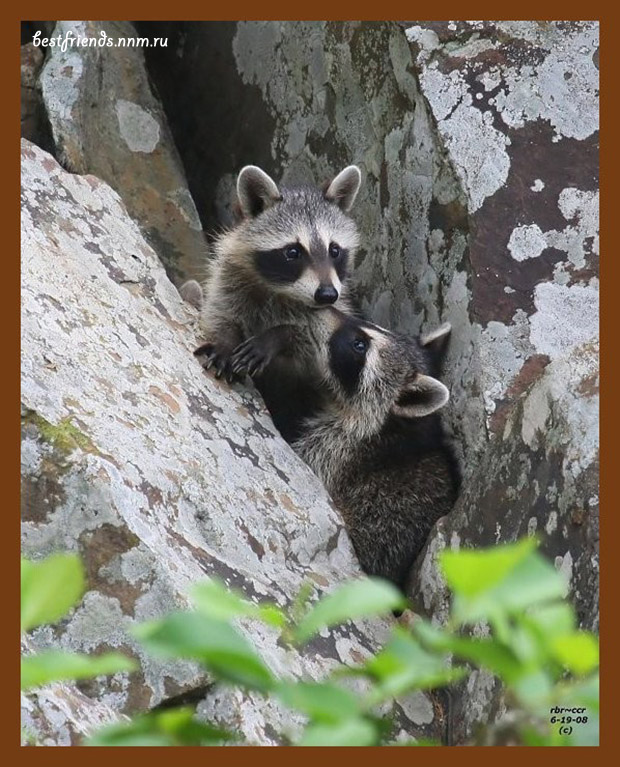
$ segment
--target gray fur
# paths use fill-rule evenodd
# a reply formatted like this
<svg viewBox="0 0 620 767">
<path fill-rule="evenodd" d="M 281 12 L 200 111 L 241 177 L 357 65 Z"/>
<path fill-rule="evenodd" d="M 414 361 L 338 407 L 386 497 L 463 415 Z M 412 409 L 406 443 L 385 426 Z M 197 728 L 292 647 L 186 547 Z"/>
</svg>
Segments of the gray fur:
<svg viewBox="0 0 620 767">
<path fill-rule="evenodd" d="M 208 356 L 207 367 L 214 365 L 218 376 L 224 375 L 229 381 L 248 372 L 253 376 L 273 414 L 272 403 L 283 395 L 274 390 L 273 382 L 288 379 L 288 391 L 294 391 L 294 381 L 301 381 L 310 388 L 321 385 L 313 363 L 314 347 L 311 340 L 316 319 L 315 293 L 319 285 L 330 285 L 338 290 L 337 307 L 346 314 L 352 312 L 346 282 L 358 244 L 357 225 L 341 209 L 339 202 L 328 200 L 320 189 L 312 187 L 280 188 L 262 171 L 254 166 L 246 166 L 239 175 L 238 190 L 243 217 L 240 222 L 217 238 L 204 292 L 201 323 L 205 336 L 205 345 L 200 349 Z M 283 284 L 267 280 L 257 269 L 253 257 L 255 253 L 276 250 L 296 242 L 301 243 L 309 255 L 308 264 L 297 281 Z M 348 252 L 348 267 L 340 278 L 328 252 L 328 246 L 333 240 Z M 358 186 L 350 181 L 356 173 L 349 168 L 334 188 L 347 203 L 352 203 Z M 268 344 L 261 344 L 261 335 L 275 328 L 285 329 L 270 336 Z M 254 348 L 248 348 L 249 339 L 253 339 Z"/>
<path fill-rule="evenodd" d="M 412 564 L 423 546 L 434 523 L 450 511 L 456 497 L 458 473 L 450 450 L 445 441 L 437 415 L 430 413 L 445 403 L 445 387 L 428 374 L 432 364 L 427 351 L 419 341 L 346 317 L 330 308 L 320 313 L 323 319 L 323 335 L 316 338 L 319 362 L 327 385 L 334 396 L 323 411 L 306 422 L 301 437 L 292 445 L 323 481 L 343 516 L 362 567 L 369 574 L 384 577 L 403 587 Z M 344 323 L 355 323 L 370 334 L 371 340 L 358 390 L 352 395 L 344 390 L 333 370 L 333 360 L 329 351 L 329 339 Z M 397 402 L 405 395 L 407 402 L 416 389 L 422 397 L 403 406 Z"/>
</svg>

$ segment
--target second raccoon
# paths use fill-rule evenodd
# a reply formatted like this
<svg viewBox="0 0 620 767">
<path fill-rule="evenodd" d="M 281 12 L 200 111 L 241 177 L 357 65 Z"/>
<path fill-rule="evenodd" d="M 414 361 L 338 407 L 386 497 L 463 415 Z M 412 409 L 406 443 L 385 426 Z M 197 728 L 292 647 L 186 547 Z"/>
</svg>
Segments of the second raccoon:
<svg viewBox="0 0 620 767">
<path fill-rule="evenodd" d="M 387 578 L 403 589 L 414 560 L 424 545 L 434 523 L 452 509 L 458 489 L 458 469 L 436 413 L 449 399 L 448 389 L 430 374 L 435 368 L 434 352 L 444 346 L 450 330 L 449 324 L 421 340 L 392 333 L 377 326 L 345 315 L 333 309 L 321 311 L 325 336 L 316 338 L 319 363 L 333 398 L 320 413 L 306 422 L 301 437 L 292 445 L 323 481 L 343 517 L 361 565 L 366 573 Z"/>
</svg>

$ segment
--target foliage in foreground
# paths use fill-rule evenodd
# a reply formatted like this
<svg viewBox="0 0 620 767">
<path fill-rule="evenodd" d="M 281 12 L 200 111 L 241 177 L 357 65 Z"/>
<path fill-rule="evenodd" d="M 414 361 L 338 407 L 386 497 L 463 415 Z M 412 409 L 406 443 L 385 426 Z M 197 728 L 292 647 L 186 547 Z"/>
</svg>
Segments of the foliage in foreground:
<svg viewBox="0 0 620 767">
<path fill-rule="evenodd" d="M 528 538 L 518 543 L 481 550 L 443 551 L 439 563 L 453 596 L 450 620 L 441 629 L 417 617 L 412 631 L 396 625 L 386 646 L 360 666 L 340 667 L 322 682 L 277 679 L 233 622 L 239 619 L 262 621 L 280 633 L 282 643 L 301 646 L 325 628 L 354 619 L 384 614 L 406 607 L 405 598 L 389 583 L 373 578 L 350 581 L 309 607 L 307 589 L 286 613 L 274 604 L 255 605 L 212 578 L 197 584 L 190 593 L 195 609 L 134 626 L 132 632 L 149 654 L 198 660 L 216 681 L 276 698 L 282 705 L 301 713 L 308 720 L 297 745 L 381 745 L 390 743 L 390 718 L 378 716 L 378 706 L 412 691 L 434 689 L 457 682 L 476 668 L 493 673 L 503 684 L 509 713 L 499 725 L 481 724 L 481 743 L 499 742 L 497 734 L 509 721 L 511 741 L 526 745 L 596 745 L 598 741 L 598 642 L 593 634 L 576 629 L 574 609 L 565 601 L 566 584 L 560 574 L 536 550 L 536 541 Z M 84 588 L 80 562 L 72 555 L 56 555 L 37 563 L 25 562 L 22 571 L 22 630 L 60 619 L 79 599 Z M 185 707 L 143 714 L 126 723 L 105 727 L 90 738 L 89 745 L 217 745 L 240 737 L 195 719 L 194 709 Z M 24 658 L 22 666 L 22 685 L 27 688 L 61 679 L 74 679 L 132 669 L 134 662 L 115 652 L 93 658 L 81 655 L 49 652 Z M 581 714 L 552 713 L 557 707 L 584 708 Z M 352 691 L 351 678 L 361 678 L 364 683 Z"/>
</svg>

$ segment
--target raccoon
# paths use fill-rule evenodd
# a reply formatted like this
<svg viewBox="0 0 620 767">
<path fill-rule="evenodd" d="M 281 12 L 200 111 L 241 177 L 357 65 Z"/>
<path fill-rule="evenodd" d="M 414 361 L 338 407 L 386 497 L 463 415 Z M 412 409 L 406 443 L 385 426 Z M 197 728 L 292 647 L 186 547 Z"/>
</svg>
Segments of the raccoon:
<svg viewBox="0 0 620 767">
<path fill-rule="evenodd" d="M 322 334 L 315 337 L 317 357 L 332 398 L 322 411 L 305 422 L 301 435 L 292 446 L 323 481 L 343 517 L 362 568 L 368 574 L 384 577 L 403 589 L 412 564 L 426 541 L 433 524 L 453 507 L 460 480 L 454 456 L 446 440 L 436 411 L 448 402 L 449 390 L 428 372 L 436 368 L 450 332 L 450 325 L 445 325 L 427 337 L 417 339 L 397 334 L 332 309 L 321 311 L 323 319 Z"/>
<path fill-rule="evenodd" d="M 281 188 L 257 166 L 245 166 L 240 173 L 236 184 L 242 221 L 217 239 L 202 302 L 201 323 L 207 340 L 195 353 L 206 357 L 206 368 L 214 368 L 216 377 L 223 377 L 230 382 L 247 374 L 252 377 L 264 398 L 276 425 L 288 441 L 295 437 L 297 425 L 320 401 L 320 378 L 314 368 L 311 328 L 315 322 L 315 309 L 333 304 L 346 314 L 354 312 L 348 293 L 347 280 L 358 245 L 358 231 L 355 223 L 348 215 L 359 190 L 362 175 L 356 165 L 345 168 L 322 190 L 312 187 Z"/>
</svg>

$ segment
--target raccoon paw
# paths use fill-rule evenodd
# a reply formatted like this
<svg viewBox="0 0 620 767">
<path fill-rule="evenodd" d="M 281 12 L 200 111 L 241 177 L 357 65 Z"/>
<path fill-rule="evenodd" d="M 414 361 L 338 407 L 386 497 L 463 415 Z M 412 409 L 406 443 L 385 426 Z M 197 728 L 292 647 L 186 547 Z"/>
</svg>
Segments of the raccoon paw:
<svg viewBox="0 0 620 767">
<path fill-rule="evenodd" d="M 247 374 L 252 377 L 261 374 L 269 364 L 273 357 L 267 345 L 263 344 L 258 336 L 254 336 L 241 344 L 235 349 L 231 357 L 230 363 L 232 372 L 239 375 Z"/>
<path fill-rule="evenodd" d="M 219 379 L 223 377 L 229 384 L 237 379 L 231 368 L 231 362 L 230 353 L 212 343 L 206 343 L 194 350 L 194 355 L 198 357 L 204 356 L 206 360 L 203 364 L 203 368 L 208 371 L 213 368 L 215 377 Z"/>
</svg>

